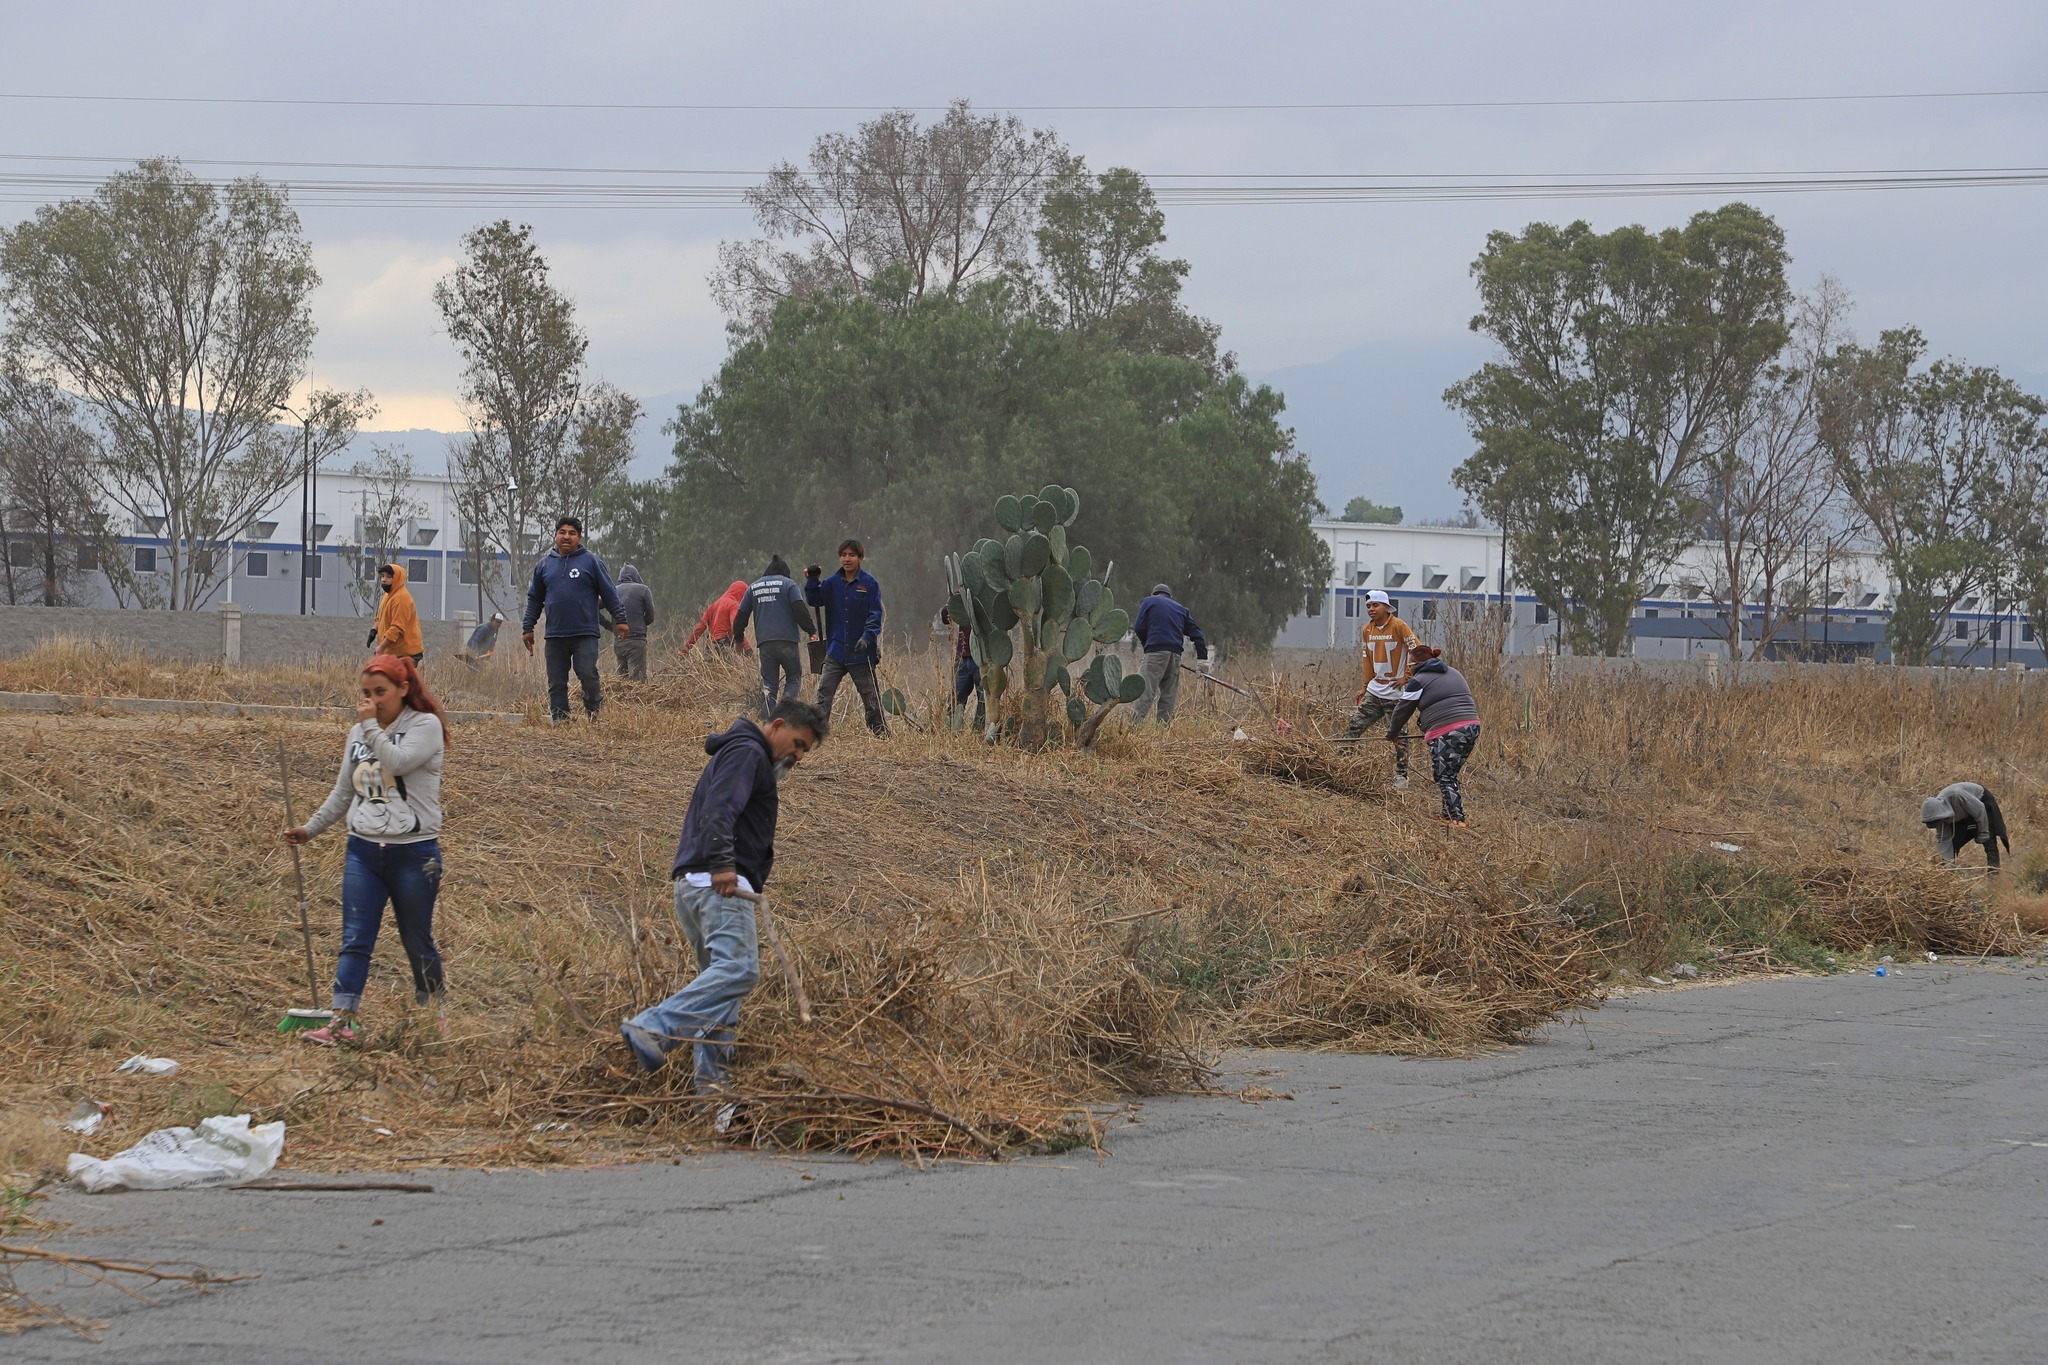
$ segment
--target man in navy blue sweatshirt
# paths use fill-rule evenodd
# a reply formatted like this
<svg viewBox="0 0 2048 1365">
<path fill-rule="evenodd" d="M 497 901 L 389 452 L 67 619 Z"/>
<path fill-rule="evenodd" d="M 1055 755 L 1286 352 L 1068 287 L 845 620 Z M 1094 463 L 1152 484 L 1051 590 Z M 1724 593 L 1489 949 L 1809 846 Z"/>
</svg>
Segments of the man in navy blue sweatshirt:
<svg viewBox="0 0 2048 1365">
<path fill-rule="evenodd" d="M 729 1073 L 739 1006 L 759 981 L 759 949 L 753 903 L 740 897 L 763 890 L 773 867 L 779 776 L 827 738 L 828 720 L 819 708 L 792 698 L 783 699 L 764 728 L 743 717 L 704 742 L 710 758 L 693 791 L 672 867 L 676 917 L 697 958 L 700 973 L 674 995 L 621 1023 L 620 1030 L 627 1047 L 646 1071 L 658 1070 L 671 1048 L 694 1042 L 697 1093 L 713 1098 L 724 1091 Z M 716 1116 L 722 1132 L 731 1112 L 722 1108 Z"/>
<path fill-rule="evenodd" d="M 862 701 L 868 726 L 879 737 L 888 734 L 875 674 L 883 616 L 880 583 L 863 568 L 864 548 L 859 540 L 847 539 L 839 547 L 840 572 L 821 580 L 818 565 L 807 568 L 806 600 L 823 613 L 823 633 L 827 639 L 826 662 L 820 672 L 817 703 L 829 717 L 841 679 L 851 678 Z"/>
<path fill-rule="evenodd" d="M 1185 606 L 1173 600 L 1168 584 L 1157 584 L 1139 608 L 1132 626 L 1143 652 L 1141 671 L 1146 688 L 1135 709 L 1136 720 L 1144 722 L 1156 699 L 1159 724 L 1169 725 L 1176 711 L 1181 656 L 1186 642 L 1192 641 L 1198 661 L 1208 657 L 1207 641 Z"/>
<path fill-rule="evenodd" d="M 586 714 L 595 719 L 603 702 L 598 662 L 602 631 L 599 608 L 610 614 L 620 639 L 626 639 L 630 629 L 619 595 L 603 563 L 582 544 L 582 525 L 576 517 L 564 516 L 557 521 L 554 549 L 535 566 L 530 582 L 522 627 L 523 643 L 530 656 L 534 651 L 534 631 L 544 609 L 547 617 L 546 655 L 551 723 L 566 721 L 569 709 L 567 678 L 572 665 L 579 679 Z"/>
</svg>

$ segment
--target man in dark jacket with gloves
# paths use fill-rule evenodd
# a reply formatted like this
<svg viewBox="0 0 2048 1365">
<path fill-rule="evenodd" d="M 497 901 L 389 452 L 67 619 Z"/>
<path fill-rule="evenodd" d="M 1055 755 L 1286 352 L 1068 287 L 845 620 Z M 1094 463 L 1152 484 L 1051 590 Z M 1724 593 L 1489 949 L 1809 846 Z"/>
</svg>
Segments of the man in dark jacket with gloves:
<svg viewBox="0 0 2048 1365">
<path fill-rule="evenodd" d="M 633 564 L 629 563 L 623 566 L 616 585 L 617 592 L 624 610 L 622 618 L 629 629 L 613 643 L 619 676 L 638 681 L 646 680 L 646 656 L 648 632 L 655 621 L 655 608 L 652 593 Z"/>
<path fill-rule="evenodd" d="M 725 1090 L 731 1062 L 735 1026 L 741 1004 L 759 980 L 759 949 L 754 905 L 746 898 L 764 889 L 774 864 L 779 776 L 826 738 L 829 724 L 820 709 L 794 699 L 784 699 L 764 727 L 744 717 L 704 742 L 711 759 L 695 784 L 672 867 L 675 913 L 700 965 L 699 974 L 674 995 L 621 1023 L 622 1039 L 644 1070 L 657 1071 L 673 1047 L 695 1043 L 694 1073 L 697 1092 L 711 1100 Z M 713 1116 L 721 1132 L 730 1121 L 732 1109 L 725 1105 Z"/>
<path fill-rule="evenodd" d="M 883 616 L 879 582 L 863 568 L 864 548 L 859 540 L 847 539 L 839 547 L 840 572 L 822 579 L 819 565 L 807 568 L 806 600 L 823 614 L 823 633 L 827 639 L 826 662 L 820 672 L 817 705 L 829 716 L 841 679 L 851 678 L 861 699 L 869 729 L 880 737 L 888 734 L 875 674 Z"/>
<path fill-rule="evenodd" d="M 797 583 L 789 575 L 789 565 L 777 554 L 770 561 L 763 576 L 749 585 L 733 621 L 733 639 L 740 640 L 751 622 L 754 629 L 762 691 L 762 717 L 769 717 L 780 696 L 799 697 L 802 674 L 799 645 L 805 636 L 817 634 L 813 618 Z"/>
<path fill-rule="evenodd" d="M 1135 720 L 1144 722 L 1156 699 L 1159 724 L 1169 725 L 1176 711 L 1181 659 L 1186 642 L 1192 641 L 1198 661 L 1208 659 L 1207 641 L 1185 606 L 1173 599 L 1168 584 L 1157 584 L 1139 607 L 1132 626 L 1144 653 L 1140 667 L 1146 688 L 1135 709 Z"/>
<path fill-rule="evenodd" d="M 551 723 L 560 723 L 568 718 L 568 675 L 572 665 L 580 682 L 585 712 L 595 719 L 603 701 L 598 659 L 602 629 L 600 609 L 611 615 L 616 633 L 623 638 L 629 630 L 617 591 L 602 561 L 583 546 L 581 520 L 566 515 L 557 520 L 554 548 L 535 566 L 530 582 L 521 636 L 529 656 L 534 652 L 534 630 L 544 611 L 547 619 L 546 655 Z"/>
</svg>

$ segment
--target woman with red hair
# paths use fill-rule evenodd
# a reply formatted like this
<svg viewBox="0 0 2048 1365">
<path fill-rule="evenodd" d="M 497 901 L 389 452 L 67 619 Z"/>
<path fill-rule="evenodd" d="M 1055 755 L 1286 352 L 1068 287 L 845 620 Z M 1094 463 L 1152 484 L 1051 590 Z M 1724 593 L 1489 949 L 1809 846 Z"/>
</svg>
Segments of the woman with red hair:
<svg viewBox="0 0 2048 1365">
<path fill-rule="evenodd" d="M 287 843 L 303 844 L 346 815 L 348 838 L 342 895 L 343 931 L 332 998 L 333 1020 L 325 1027 L 300 1036 L 323 1047 L 357 1041 L 357 1014 L 386 905 L 390 905 L 412 972 L 418 1004 L 434 1006 L 437 1027 L 445 1033 L 445 985 L 441 958 L 432 935 L 433 910 L 444 871 L 437 837 L 441 823 L 439 787 L 447 736 L 445 715 L 409 657 L 379 654 L 363 665 L 357 724 L 349 731 L 337 783 L 324 804 L 302 825 L 285 831 Z"/>
</svg>

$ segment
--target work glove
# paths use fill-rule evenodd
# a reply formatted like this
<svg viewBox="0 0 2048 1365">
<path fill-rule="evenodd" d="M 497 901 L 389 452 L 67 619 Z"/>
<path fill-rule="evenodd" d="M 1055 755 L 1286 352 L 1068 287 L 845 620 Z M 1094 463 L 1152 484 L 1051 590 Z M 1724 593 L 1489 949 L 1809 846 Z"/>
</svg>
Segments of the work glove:
<svg viewBox="0 0 2048 1365">
<path fill-rule="evenodd" d="M 370 648 L 375 646 L 377 639 L 377 634 L 374 627 L 366 639 L 366 648 Z"/>
<path fill-rule="evenodd" d="M 807 582 L 814 582 L 820 578 L 822 570 L 819 565 L 814 564 L 806 567 L 805 574 Z"/>
</svg>

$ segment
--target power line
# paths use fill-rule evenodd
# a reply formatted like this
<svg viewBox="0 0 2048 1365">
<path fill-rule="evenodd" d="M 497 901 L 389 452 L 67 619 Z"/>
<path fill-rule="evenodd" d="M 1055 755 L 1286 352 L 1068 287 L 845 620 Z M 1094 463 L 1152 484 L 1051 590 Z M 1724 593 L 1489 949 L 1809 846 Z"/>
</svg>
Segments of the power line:
<svg viewBox="0 0 2048 1365">
<path fill-rule="evenodd" d="M 1140 104 L 1136 103 L 1016 104 L 992 106 L 1006 111 L 1036 113 L 1089 112 L 1315 112 L 1715 106 L 1975 100 L 2048 97 L 2048 89 L 1984 90 L 1810 94 L 1489 100 Z M 151 95 L 0 92 L 0 100 L 92 103 L 515 111 L 809 113 L 945 112 L 946 105 L 665 103 L 659 102 L 501 101 Z"/>
<path fill-rule="evenodd" d="M 1155 192 L 1161 204 L 1188 206 L 1397 203 L 1463 201 L 1754 195 L 2032 187 L 2048 184 L 2048 166 L 1905 172 L 1725 175 L 1692 177 L 1543 179 L 1428 177 L 1232 183 L 1225 180 L 1158 186 Z M 590 182 L 333 179 L 283 180 L 302 205 L 390 208 L 664 208 L 739 209 L 749 207 L 746 184 L 663 184 Z M 54 194 L 89 193 L 103 182 L 90 174 L 0 174 L 0 203 L 43 203 Z"/>
</svg>

